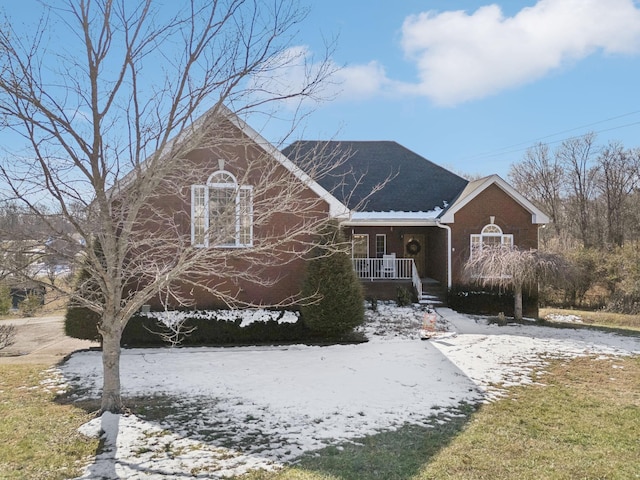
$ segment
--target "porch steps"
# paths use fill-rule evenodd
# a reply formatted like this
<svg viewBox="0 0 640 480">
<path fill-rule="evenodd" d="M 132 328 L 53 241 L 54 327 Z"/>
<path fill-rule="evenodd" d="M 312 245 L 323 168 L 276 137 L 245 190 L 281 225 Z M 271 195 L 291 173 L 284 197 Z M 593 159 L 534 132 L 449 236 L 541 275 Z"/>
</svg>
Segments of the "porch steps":
<svg viewBox="0 0 640 480">
<path fill-rule="evenodd" d="M 438 282 L 432 279 L 422 279 L 422 294 L 418 300 L 420 304 L 430 304 L 434 306 L 446 306 L 446 298 L 447 290 Z"/>
</svg>

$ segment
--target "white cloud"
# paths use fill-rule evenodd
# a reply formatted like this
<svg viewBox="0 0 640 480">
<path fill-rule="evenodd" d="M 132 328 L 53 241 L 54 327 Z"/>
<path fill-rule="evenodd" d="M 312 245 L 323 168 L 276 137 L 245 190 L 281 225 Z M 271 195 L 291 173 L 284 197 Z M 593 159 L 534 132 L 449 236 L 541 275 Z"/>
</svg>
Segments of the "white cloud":
<svg viewBox="0 0 640 480">
<path fill-rule="evenodd" d="M 259 71 L 252 76 L 248 88 L 253 94 L 255 98 L 262 99 L 278 97 L 283 98 L 282 105 L 294 108 L 298 106 L 300 99 L 296 94 L 304 90 L 310 79 L 332 72 L 330 76 L 321 83 L 314 92 L 313 98 L 324 99 L 345 98 L 349 99 L 360 98 L 368 98 L 392 87 L 394 83 L 388 79 L 383 66 L 375 60 L 365 64 L 341 67 L 329 59 L 320 61 L 316 61 L 311 50 L 306 46 L 295 46 L 287 49 L 274 58 Z"/>
<path fill-rule="evenodd" d="M 579 60 L 597 51 L 613 54 L 637 53 L 640 49 L 640 11 L 631 0 L 541 0 L 533 6 L 525 8 L 512 17 L 505 17 L 499 5 L 483 6 L 471 14 L 461 11 L 452 11 L 440 13 L 428 12 L 407 17 L 402 27 L 402 45 L 407 57 L 416 62 L 420 81 L 416 84 L 405 84 L 402 88 L 405 92 L 427 96 L 438 105 L 452 105 L 494 94 L 505 89 L 531 82 L 570 62 Z"/>
<path fill-rule="evenodd" d="M 387 78 L 384 67 L 376 61 L 372 61 L 365 65 L 359 65 L 347 66 L 337 71 L 334 78 L 338 85 L 340 95 L 347 98 L 362 97 L 370 97 L 379 93 L 389 88 L 394 83 Z"/>
<path fill-rule="evenodd" d="M 252 77 L 249 87 L 257 98 L 283 97 L 285 106 L 292 108 L 299 106 L 300 98 L 287 98 L 290 94 L 301 91 L 308 80 L 326 68 L 334 72 L 315 94 L 314 98 L 352 100 L 384 95 L 424 96 L 438 105 L 449 106 L 484 97 L 540 79 L 556 69 L 564 67 L 600 51 L 606 54 L 640 54 L 640 7 L 636 7 L 636 0 L 539 0 L 534 6 L 524 8 L 512 17 L 506 16 L 498 4 L 483 6 L 471 13 L 465 11 L 425 12 L 407 17 L 402 25 L 401 43 L 405 56 L 417 66 L 418 78 L 415 82 L 394 80 L 379 60 L 340 67 L 330 60 L 325 63 L 316 60 L 308 46 L 296 46 L 288 49 L 272 59 L 262 70 Z"/>
<path fill-rule="evenodd" d="M 317 74 L 318 64 L 313 63 L 312 55 L 308 47 L 300 45 L 291 47 L 275 55 L 262 65 L 251 76 L 246 89 L 259 101 L 281 97 L 283 102 L 296 105 L 300 102 L 299 93 L 304 91 L 313 75 Z"/>
</svg>

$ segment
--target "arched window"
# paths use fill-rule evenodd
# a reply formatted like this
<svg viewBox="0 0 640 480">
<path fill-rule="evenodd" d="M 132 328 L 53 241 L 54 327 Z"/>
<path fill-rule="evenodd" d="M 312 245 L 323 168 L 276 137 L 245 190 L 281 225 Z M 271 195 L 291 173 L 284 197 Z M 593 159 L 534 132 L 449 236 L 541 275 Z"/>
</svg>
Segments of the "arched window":
<svg viewBox="0 0 640 480">
<path fill-rule="evenodd" d="M 483 246 L 502 245 L 509 247 L 513 246 L 513 234 L 504 234 L 501 228 L 495 224 L 491 223 L 484 226 L 480 234 L 472 234 L 470 240 L 471 240 L 470 253 L 471 257 L 473 257 L 474 253 L 482 250 Z"/>
<path fill-rule="evenodd" d="M 247 247 L 252 245 L 253 231 L 253 211 L 252 186 L 239 185 L 236 179 L 230 172 L 223 170 L 217 170 L 209 178 L 206 185 L 192 185 L 191 222 L 192 245 L 206 247 Z"/>
</svg>

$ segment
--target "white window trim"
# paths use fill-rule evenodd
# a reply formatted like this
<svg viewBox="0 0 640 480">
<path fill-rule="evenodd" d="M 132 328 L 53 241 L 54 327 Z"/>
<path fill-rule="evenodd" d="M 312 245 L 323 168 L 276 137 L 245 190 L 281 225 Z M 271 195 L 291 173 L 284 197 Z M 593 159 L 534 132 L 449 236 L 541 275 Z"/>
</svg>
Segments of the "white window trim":
<svg viewBox="0 0 640 480">
<path fill-rule="evenodd" d="M 191 242 L 194 247 L 208 247 L 208 237 L 207 233 L 209 221 L 208 216 L 208 212 L 209 210 L 207 205 L 208 201 L 208 190 L 206 185 L 191 185 Z M 196 236 L 196 216 L 198 215 L 196 201 L 198 191 L 201 191 L 201 195 L 204 200 L 204 204 L 201 206 L 204 214 L 204 233 L 202 242 L 197 241 Z"/>
<path fill-rule="evenodd" d="M 230 248 L 245 248 L 253 246 L 253 186 L 240 186 L 236 195 L 236 220 L 235 231 L 236 245 Z M 247 212 L 249 219 L 249 243 L 243 243 L 240 241 L 242 237 L 242 222 L 241 199 L 242 197 L 241 192 L 248 192 L 248 212 Z"/>
<path fill-rule="evenodd" d="M 501 245 L 506 245 L 513 247 L 514 243 L 513 238 L 513 234 L 504 234 L 502 229 L 497 225 L 492 223 L 484 226 L 480 234 L 470 234 L 470 258 L 473 258 L 474 253 L 478 248 L 482 249 L 484 244 L 483 238 L 500 238 Z"/>
<path fill-rule="evenodd" d="M 378 257 L 378 239 L 381 238 L 383 239 L 383 243 L 384 245 L 382 255 L 383 255 L 387 254 L 387 238 L 386 234 L 376 234 L 376 244 L 375 242 L 376 250 L 376 257 Z"/>
<path fill-rule="evenodd" d="M 191 185 L 191 242 L 194 247 L 205 248 L 212 246 L 216 248 L 248 248 L 253 246 L 254 232 L 253 187 L 246 185 L 238 185 L 235 178 L 230 172 L 223 170 L 219 170 L 211 174 L 206 185 Z M 210 226 L 209 204 L 210 190 L 217 188 L 233 188 L 235 191 L 235 218 L 234 235 L 235 243 L 229 244 L 211 245 L 209 239 L 208 233 Z M 242 219 L 241 202 L 242 192 L 248 192 L 248 203 L 249 241 L 245 243 L 241 242 L 242 236 Z M 198 192 L 204 199 L 203 213 L 204 215 L 204 237 L 201 243 L 196 237 L 196 226 L 197 206 L 196 204 Z M 234 183 L 228 182 L 211 182 L 215 177 L 220 175 L 224 175 L 233 180 Z"/>
<path fill-rule="evenodd" d="M 361 258 L 363 257 L 355 257 L 355 245 L 354 238 L 357 236 L 366 237 L 366 257 L 363 258 L 370 258 L 369 257 L 370 238 L 369 234 L 365 233 L 355 233 L 353 234 L 352 235 L 352 243 L 351 254 L 352 258 Z"/>
</svg>

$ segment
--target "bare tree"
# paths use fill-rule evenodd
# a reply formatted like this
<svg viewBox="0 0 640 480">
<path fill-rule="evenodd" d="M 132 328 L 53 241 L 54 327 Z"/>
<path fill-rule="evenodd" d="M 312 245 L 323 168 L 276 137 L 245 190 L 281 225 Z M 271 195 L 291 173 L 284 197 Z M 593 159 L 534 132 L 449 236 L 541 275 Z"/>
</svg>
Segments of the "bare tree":
<svg viewBox="0 0 640 480">
<path fill-rule="evenodd" d="M 19 202 L 47 228 L 52 237 L 77 244 L 79 253 L 68 260 L 81 263 L 86 274 L 76 290 L 68 291 L 72 303 L 97 312 L 103 344 L 103 385 L 101 411 L 122 411 L 120 388 L 120 339 L 129 318 L 153 297 L 171 298 L 173 305 L 188 305 L 190 289 L 199 288 L 231 304 L 239 300 L 233 283 L 242 280 L 260 283 L 266 288 L 277 280 L 268 269 L 304 256 L 319 225 L 327 219 L 327 206 L 315 196 L 309 195 L 304 180 L 272 161 L 274 153 L 269 146 L 256 146 L 255 139 L 239 134 L 237 113 L 265 110 L 267 101 L 314 98 L 332 69 L 326 57 L 315 66 L 304 65 L 305 79 L 292 91 L 274 89 L 270 74 L 302 58 L 287 47 L 304 14 L 293 1 L 195 0 L 168 4 L 179 5 L 173 13 L 151 1 L 133 2 L 122 0 L 69 0 L 65 7 L 52 6 L 30 36 L 13 29 L 11 19 L 4 20 L 0 35 L 0 115 L 4 132 L 12 133 L 12 146 L 22 141 L 2 159 L 0 180 L 8 186 L 8 200 Z M 202 157 L 227 159 L 227 167 L 238 172 L 237 185 L 252 184 L 254 241 L 243 248 L 195 248 L 192 241 L 189 185 L 202 184 L 214 169 L 204 173 Z M 211 245 L 224 244 L 228 232 L 211 230 L 202 233 Z M 63 217 L 70 228 L 52 222 L 47 210 Z M 64 45 L 54 39 L 70 37 L 74 40 Z M 320 174 L 321 165 L 306 174 Z"/>
<path fill-rule="evenodd" d="M 512 289 L 514 293 L 514 319 L 520 321 L 523 317 L 522 298 L 524 289 L 536 287 L 541 280 L 555 281 L 564 278 L 569 269 L 569 265 L 562 256 L 535 250 L 522 250 L 515 247 L 508 247 L 500 245 L 484 246 L 473 254 L 465 265 L 465 275 L 469 280 L 482 286 L 497 287 L 503 289 Z"/>
<path fill-rule="evenodd" d="M 594 157 L 596 153 L 594 145 L 596 134 L 590 133 L 581 137 L 576 137 L 564 141 L 556 153 L 560 163 L 564 169 L 567 181 L 570 186 L 575 214 L 578 226 L 579 237 L 587 248 L 594 245 L 593 224 L 590 220 L 595 192 L 595 180 L 598 168 L 594 165 Z"/>
<path fill-rule="evenodd" d="M 540 205 L 549 215 L 556 235 L 560 236 L 562 229 L 562 195 L 564 180 L 563 170 L 558 161 L 558 156 L 550 154 L 548 145 L 539 143 L 527 150 L 523 159 L 520 163 L 511 165 L 509 173 L 509 178 L 512 184 L 523 194 Z"/>
<path fill-rule="evenodd" d="M 4 324 L 0 326 L 0 350 L 1 350 L 14 344 L 15 342 L 16 329 L 15 325 L 11 324 Z"/>
<path fill-rule="evenodd" d="M 144 326 L 145 329 L 151 333 L 158 336 L 172 347 L 175 347 L 183 343 L 184 339 L 194 332 L 198 327 L 187 326 L 188 315 L 184 312 L 167 309 L 163 312 L 159 312 L 155 313 L 156 323 L 158 330 Z"/>
<path fill-rule="evenodd" d="M 608 144 L 600 153 L 596 161 L 599 166 L 597 181 L 597 186 L 604 200 L 607 226 L 607 240 L 610 245 L 622 246 L 624 242 L 624 228 L 629 212 L 626 207 L 631 198 L 631 193 L 637 188 L 639 180 L 638 175 L 638 160 L 634 155 L 633 151 L 625 150 L 621 144 L 613 142 Z"/>
</svg>

